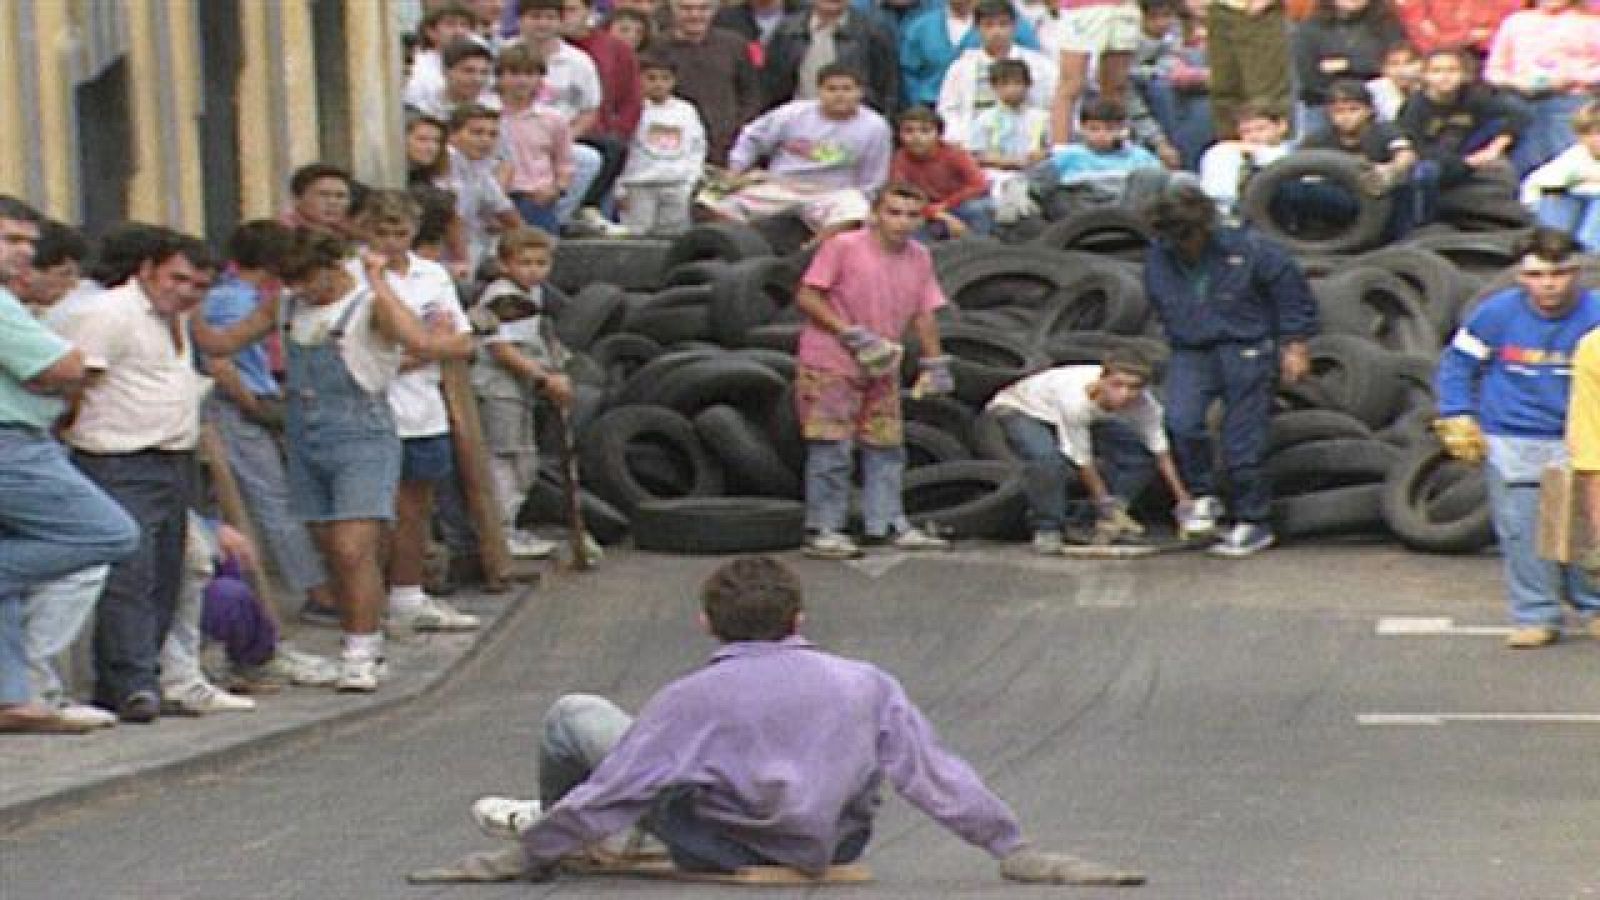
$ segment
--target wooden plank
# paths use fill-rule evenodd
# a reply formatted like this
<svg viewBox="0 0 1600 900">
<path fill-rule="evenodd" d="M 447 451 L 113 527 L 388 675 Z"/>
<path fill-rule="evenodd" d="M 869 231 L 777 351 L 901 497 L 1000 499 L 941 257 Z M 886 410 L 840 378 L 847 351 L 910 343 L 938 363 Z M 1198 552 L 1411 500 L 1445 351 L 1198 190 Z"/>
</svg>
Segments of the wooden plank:
<svg viewBox="0 0 1600 900">
<path fill-rule="evenodd" d="M 489 470 L 475 394 L 472 389 L 466 361 L 452 360 L 440 363 L 443 393 L 450 423 L 459 483 L 478 538 L 479 554 L 487 591 L 506 590 L 511 561 Z"/>
<path fill-rule="evenodd" d="M 1541 474 L 1536 553 L 1540 558 L 1561 563 L 1568 563 L 1582 555 L 1590 540 L 1583 510 L 1583 482 L 1568 465 L 1550 465 Z"/>
<path fill-rule="evenodd" d="M 225 445 L 214 423 L 202 420 L 199 440 L 201 455 L 207 467 L 223 521 L 246 536 L 258 554 L 257 565 L 245 568 L 245 574 L 265 613 L 275 626 L 281 626 L 281 618 L 276 597 L 263 570 L 266 563 L 266 548 L 258 534 L 229 463 Z"/>
<path fill-rule="evenodd" d="M 787 866 L 756 866 L 740 868 L 731 873 L 683 871 L 674 866 L 669 859 L 658 857 L 637 858 L 619 858 L 605 861 L 590 859 L 569 859 L 562 864 L 564 868 L 574 873 L 589 876 L 610 876 L 643 878 L 674 881 L 742 885 L 813 886 L 828 884 L 859 884 L 872 882 L 873 877 L 869 868 L 863 864 L 832 865 L 819 877 L 812 877 L 801 871 Z"/>
</svg>

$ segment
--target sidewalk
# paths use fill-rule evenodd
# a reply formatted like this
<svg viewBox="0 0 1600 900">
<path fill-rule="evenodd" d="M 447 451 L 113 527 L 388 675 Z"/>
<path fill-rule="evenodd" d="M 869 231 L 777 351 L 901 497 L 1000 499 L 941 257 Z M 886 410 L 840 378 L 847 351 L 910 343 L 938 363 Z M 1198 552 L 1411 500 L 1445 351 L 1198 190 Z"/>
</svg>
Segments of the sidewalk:
<svg viewBox="0 0 1600 900">
<path fill-rule="evenodd" d="M 123 724 L 84 735 L 0 735 L 0 836 L 88 801 L 105 798 L 136 783 L 140 789 L 196 776 L 255 754 L 265 754 L 423 697 L 469 661 L 497 632 L 525 595 L 538 587 L 534 577 L 498 594 L 462 592 L 448 598 L 458 609 L 482 616 L 483 626 L 473 633 L 421 634 L 404 642 L 388 641 L 390 679 L 374 694 L 339 694 L 329 688 L 287 687 L 281 693 L 256 696 L 258 707 L 254 712 L 218 713 L 200 717 L 164 717 L 154 724 Z M 289 639 L 295 649 L 337 658 L 339 635 L 337 629 L 299 627 Z"/>
</svg>

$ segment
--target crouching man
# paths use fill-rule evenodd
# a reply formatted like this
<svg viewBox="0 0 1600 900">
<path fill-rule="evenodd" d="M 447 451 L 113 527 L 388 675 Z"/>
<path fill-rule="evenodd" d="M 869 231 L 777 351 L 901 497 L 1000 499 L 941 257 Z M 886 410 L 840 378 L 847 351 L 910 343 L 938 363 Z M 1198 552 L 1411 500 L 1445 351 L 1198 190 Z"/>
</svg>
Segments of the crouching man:
<svg viewBox="0 0 1600 900">
<path fill-rule="evenodd" d="M 637 823 L 664 843 L 677 867 L 687 871 L 730 872 L 746 866 L 785 865 L 812 875 L 859 858 L 866 848 L 884 780 L 913 804 L 962 838 L 998 858 L 1002 876 L 1020 882 L 1137 885 L 1144 876 L 1029 847 L 1011 810 L 985 786 L 969 765 L 940 747 L 932 727 L 892 676 L 872 665 L 826 653 L 796 633 L 802 619 L 802 590 L 794 573 L 769 556 L 728 561 L 713 572 L 703 586 L 701 622 L 722 644 L 708 665 L 664 687 L 634 719 L 606 699 L 573 694 L 558 700 L 547 715 L 540 745 L 539 803 L 485 797 L 474 804 L 474 816 L 488 835 L 521 842 L 499 851 L 470 855 L 452 869 L 452 880 L 550 879 L 563 858 Z"/>
<path fill-rule="evenodd" d="M 1193 503 L 1173 461 L 1163 426 L 1163 408 L 1147 390 L 1154 367 L 1135 351 L 1116 349 L 1108 353 L 1102 365 L 1065 365 L 1030 375 L 1001 390 L 989 403 L 1011 448 L 1025 463 L 1026 489 L 1034 531 L 1033 549 L 1043 555 L 1062 552 L 1064 525 L 1080 543 L 1111 544 L 1141 538 L 1146 529 L 1128 513 L 1128 506 L 1148 484 L 1152 471 L 1157 471 L 1182 510 Z M 1074 471 L 1090 503 L 1079 515 L 1069 518 L 1067 491 Z"/>
</svg>

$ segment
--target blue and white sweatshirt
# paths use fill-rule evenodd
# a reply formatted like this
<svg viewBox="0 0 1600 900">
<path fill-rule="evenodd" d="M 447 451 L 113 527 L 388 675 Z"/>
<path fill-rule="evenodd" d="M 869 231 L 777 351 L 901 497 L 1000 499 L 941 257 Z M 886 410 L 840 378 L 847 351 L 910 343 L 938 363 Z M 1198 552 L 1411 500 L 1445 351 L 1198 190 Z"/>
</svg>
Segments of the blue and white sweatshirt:
<svg viewBox="0 0 1600 900">
<path fill-rule="evenodd" d="M 1512 287 L 1493 295 L 1482 303 L 1459 329 L 1442 355 L 1437 372 L 1438 407 L 1441 416 L 1475 415 L 1485 434 L 1555 440 L 1563 439 L 1570 390 L 1572 359 L 1580 339 L 1600 324 L 1600 293 L 1584 289 L 1571 310 L 1558 318 L 1546 318 L 1536 311 L 1523 287 Z"/>
</svg>

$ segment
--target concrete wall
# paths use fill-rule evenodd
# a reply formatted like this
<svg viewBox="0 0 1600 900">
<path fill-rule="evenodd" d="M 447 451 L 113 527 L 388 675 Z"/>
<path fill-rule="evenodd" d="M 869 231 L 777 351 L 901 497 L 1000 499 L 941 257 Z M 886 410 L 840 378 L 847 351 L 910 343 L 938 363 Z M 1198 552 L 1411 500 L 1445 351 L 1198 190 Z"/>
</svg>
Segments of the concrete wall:
<svg viewBox="0 0 1600 900">
<path fill-rule="evenodd" d="M 84 218 L 106 218 L 108 206 L 132 217 L 219 239 L 240 219 L 276 214 L 285 204 L 289 172 L 318 158 L 348 164 L 360 180 L 397 187 L 405 179 L 400 107 L 401 45 L 391 0 L 236 0 L 227 16 L 203 15 L 201 4 L 217 0 L 4 0 L 0 5 L 0 132 L 0 191 L 22 197 L 57 218 L 99 230 L 112 223 Z M 345 38 L 318 58 L 312 22 L 337 15 Z M 206 115 L 207 84 L 233 83 L 231 115 Z M 106 117 L 125 117 L 126 148 L 105 147 Z M 343 71 L 342 96 L 326 97 L 318 72 Z M 87 89 L 108 73 L 117 73 L 112 103 Z M 86 201 L 89 191 L 111 191 L 113 203 Z M 220 148 L 229 148 L 236 158 L 208 165 Z M 324 135 L 338 135 L 337 146 L 323 146 Z M 85 149 L 85 134 L 100 143 Z"/>
</svg>

